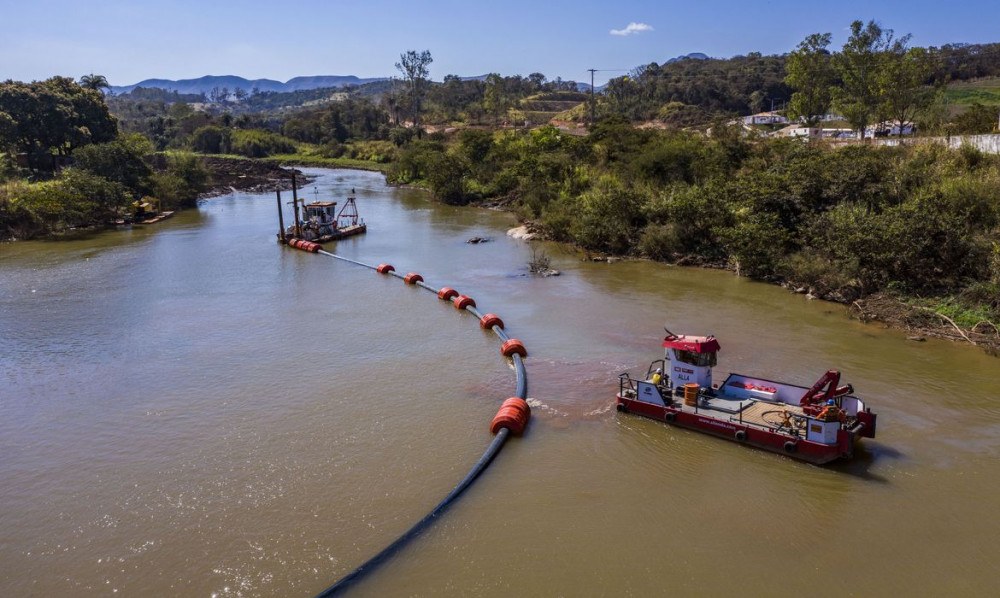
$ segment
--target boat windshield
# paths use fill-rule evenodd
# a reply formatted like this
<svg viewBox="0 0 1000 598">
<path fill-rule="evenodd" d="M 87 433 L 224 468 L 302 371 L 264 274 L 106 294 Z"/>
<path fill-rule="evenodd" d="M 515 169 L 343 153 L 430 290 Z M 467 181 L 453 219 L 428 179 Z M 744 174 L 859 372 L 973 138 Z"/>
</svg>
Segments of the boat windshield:
<svg viewBox="0 0 1000 598">
<path fill-rule="evenodd" d="M 673 349 L 675 359 L 687 364 L 700 367 L 714 367 L 717 363 L 717 355 L 715 352 L 703 353 L 699 353 L 691 351 L 685 351 L 677 349 Z"/>
</svg>

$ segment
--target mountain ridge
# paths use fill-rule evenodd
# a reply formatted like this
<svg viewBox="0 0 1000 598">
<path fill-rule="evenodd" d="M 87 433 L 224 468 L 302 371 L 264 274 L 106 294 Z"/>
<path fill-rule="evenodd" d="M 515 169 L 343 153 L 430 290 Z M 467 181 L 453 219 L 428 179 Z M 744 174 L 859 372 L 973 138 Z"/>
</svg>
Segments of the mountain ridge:
<svg viewBox="0 0 1000 598">
<path fill-rule="evenodd" d="M 363 78 L 353 75 L 319 75 L 294 77 L 285 82 L 263 78 L 250 80 L 236 75 L 209 75 L 196 78 L 177 80 L 150 78 L 131 85 L 111 86 L 110 90 L 116 94 L 128 93 L 137 87 L 150 88 L 157 88 L 184 94 L 199 93 L 207 94 L 214 89 L 226 87 L 232 92 L 239 88 L 249 92 L 255 89 L 262 91 L 287 92 L 322 88 L 341 87 L 387 80 L 386 77 Z"/>
</svg>

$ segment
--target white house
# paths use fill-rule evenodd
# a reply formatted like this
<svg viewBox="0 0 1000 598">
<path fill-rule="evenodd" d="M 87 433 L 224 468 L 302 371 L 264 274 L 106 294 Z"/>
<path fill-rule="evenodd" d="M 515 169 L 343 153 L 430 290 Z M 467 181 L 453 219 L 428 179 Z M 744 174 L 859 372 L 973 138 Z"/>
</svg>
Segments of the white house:
<svg viewBox="0 0 1000 598">
<path fill-rule="evenodd" d="M 874 124 L 866 128 L 864 138 L 873 138 L 877 136 L 894 136 L 913 135 L 915 132 L 915 124 L 908 122 L 900 124 L 898 121 L 886 121 Z"/>
<path fill-rule="evenodd" d="M 748 116 L 742 117 L 743 123 L 747 125 L 787 124 L 789 123 L 789 120 L 784 116 L 776 112 L 770 111 L 772 112 L 763 112 Z"/>
</svg>

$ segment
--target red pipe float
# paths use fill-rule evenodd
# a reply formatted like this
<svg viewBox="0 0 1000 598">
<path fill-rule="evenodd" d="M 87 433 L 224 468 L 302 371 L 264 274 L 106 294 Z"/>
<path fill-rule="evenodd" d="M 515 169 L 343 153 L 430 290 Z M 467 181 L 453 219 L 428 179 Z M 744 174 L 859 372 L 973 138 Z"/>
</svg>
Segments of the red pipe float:
<svg viewBox="0 0 1000 598">
<path fill-rule="evenodd" d="M 490 428 L 491 433 L 496 434 L 502 428 L 507 428 L 511 434 L 518 435 L 522 434 L 530 418 L 530 407 L 525 400 L 517 397 L 511 397 L 504 401 L 491 423 Z"/>
<path fill-rule="evenodd" d="M 484 329 L 490 330 L 495 326 L 499 326 L 502 330 L 504 327 L 503 321 L 496 314 L 490 313 L 486 313 L 480 320 L 480 326 Z"/>
<path fill-rule="evenodd" d="M 439 299 L 444 300 L 450 300 L 454 297 L 458 295 L 458 293 L 455 289 L 448 287 L 443 287 L 439 290 L 438 295 Z"/>
<path fill-rule="evenodd" d="M 317 243 L 294 238 L 288 240 L 287 244 L 292 247 L 308 252 L 315 253 L 324 248 L 321 245 Z"/>
<path fill-rule="evenodd" d="M 501 345 L 501 353 L 506 357 L 511 357 L 515 354 L 519 354 L 522 358 L 527 357 L 527 352 L 525 347 L 521 341 L 515 338 L 513 338 L 508 340 Z"/>
<path fill-rule="evenodd" d="M 381 274 L 387 274 L 391 272 L 395 271 L 395 269 L 391 264 L 381 263 L 376 267 L 376 271 Z"/>
<path fill-rule="evenodd" d="M 407 284 L 415 284 L 424 280 L 422 276 L 416 273 L 411 272 L 405 275 L 403 280 Z"/>
<path fill-rule="evenodd" d="M 476 304 L 473 298 L 465 295 L 459 295 L 453 298 L 453 303 L 456 309 L 462 310 L 469 306 L 476 307 Z"/>
</svg>

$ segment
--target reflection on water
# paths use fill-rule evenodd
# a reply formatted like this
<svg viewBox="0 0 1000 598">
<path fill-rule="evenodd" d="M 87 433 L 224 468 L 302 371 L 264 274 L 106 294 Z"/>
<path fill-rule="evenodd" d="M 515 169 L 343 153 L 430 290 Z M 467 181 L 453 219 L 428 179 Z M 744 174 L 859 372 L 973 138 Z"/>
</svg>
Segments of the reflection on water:
<svg viewBox="0 0 1000 598">
<path fill-rule="evenodd" d="M 672 267 L 644 262 L 592 263 L 561 246 L 542 244 L 563 276 L 543 279 L 523 276 L 531 248 L 505 237 L 509 214 L 433 204 L 419 191 L 387 188 L 376 173 L 315 171 L 320 198 L 342 199 L 354 187 L 369 233 L 327 246 L 339 254 L 371 263 L 386 262 L 474 296 L 481 309 L 498 313 L 526 347 L 533 422 L 447 516 L 357 590 L 362 595 L 622 595 L 774 593 L 787 578 L 824 593 L 986 594 L 999 588 L 991 573 L 998 529 L 994 480 L 1000 472 L 1000 368 L 997 360 L 968 347 L 940 342 L 908 343 L 902 334 L 847 320 L 839 306 L 820 304 L 722 272 Z M 354 266 L 277 246 L 274 196 L 235 194 L 212 199 L 159 225 L 64 241 L 0 245 L 0 533 L 0 594 L 309 595 L 372 555 L 436 504 L 473 463 L 490 438 L 486 427 L 500 402 L 514 391 L 514 374 L 474 318 L 427 293 Z M 642 369 L 660 355 L 663 324 L 678 332 L 717 334 L 723 347 L 717 372 L 757 373 L 806 385 L 836 366 L 880 415 L 878 440 L 863 444 L 855 461 L 822 469 L 613 410 L 619 372 Z M 464 242 L 475 235 L 493 240 L 477 246 Z"/>
</svg>

